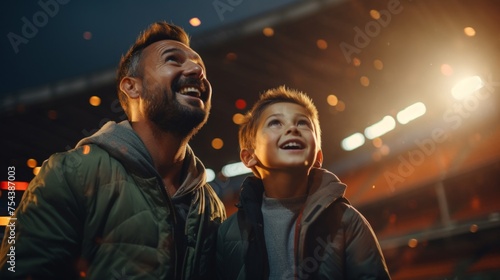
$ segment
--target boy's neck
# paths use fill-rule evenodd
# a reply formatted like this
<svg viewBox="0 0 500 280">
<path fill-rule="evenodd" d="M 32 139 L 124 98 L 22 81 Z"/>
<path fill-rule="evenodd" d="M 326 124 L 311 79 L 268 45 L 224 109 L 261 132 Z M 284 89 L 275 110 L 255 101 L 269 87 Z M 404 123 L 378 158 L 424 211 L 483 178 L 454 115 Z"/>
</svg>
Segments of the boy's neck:
<svg viewBox="0 0 500 280">
<path fill-rule="evenodd" d="M 272 198 L 289 198 L 302 196 L 307 194 L 308 190 L 308 174 L 302 174 L 298 175 L 299 172 L 274 172 L 262 176 L 262 179 L 266 196 Z"/>
</svg>

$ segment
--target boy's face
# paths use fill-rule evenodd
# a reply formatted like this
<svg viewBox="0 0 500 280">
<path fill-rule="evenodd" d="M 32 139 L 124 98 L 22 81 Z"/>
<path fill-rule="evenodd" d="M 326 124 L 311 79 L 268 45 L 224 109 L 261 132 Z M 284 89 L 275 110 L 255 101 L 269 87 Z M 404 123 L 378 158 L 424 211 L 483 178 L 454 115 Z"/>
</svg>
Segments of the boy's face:
<svg viewBox="0 0 500 280">
<path fill-rule="evenodd" d="M 267 107 L 263 112 L 257 124 L 257 130 L 255 140 L 255 148 L 253 151 L 247 150 L 242 150 L 241 157 L 248 167 L 255 167 L 260 175 L 264 175 L 267 171 L 278 170 L 304 169 L 308 171 L 312 167 L 316 160 L 316 156 L 320 152 L 317 146 L 317 140 L 312 121 L 309 114 L 306 109 L 299 105 L 292 103 L 281 102 L 273 104 Z"/>
</svg>

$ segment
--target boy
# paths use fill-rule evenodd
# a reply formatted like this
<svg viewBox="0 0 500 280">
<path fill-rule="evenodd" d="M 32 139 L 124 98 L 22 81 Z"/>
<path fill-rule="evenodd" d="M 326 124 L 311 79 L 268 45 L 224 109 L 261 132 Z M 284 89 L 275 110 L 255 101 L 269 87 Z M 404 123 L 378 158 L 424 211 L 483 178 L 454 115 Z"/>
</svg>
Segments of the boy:
<svg viewBox="0 0 500 280">
<path fill-rule="evenodd" d="M 242 185 L 237 212 L 221 225 L 218 233 L 217 248 L 217 272 L 220 279 L 390 279 L 386 264 L 377 240 L 370 226 L 363 216 L 343 198 L 346 187 L 335 175 L 321 168 L 323 156 L 321 149 L 320 129 L 317 109 L 306 94 L 282 87 L 266 91 L 247 114 L 239 132 L 240 156 L 243 163 L 252 170 L 255 176 L 248 177 Z"/>
</svg>

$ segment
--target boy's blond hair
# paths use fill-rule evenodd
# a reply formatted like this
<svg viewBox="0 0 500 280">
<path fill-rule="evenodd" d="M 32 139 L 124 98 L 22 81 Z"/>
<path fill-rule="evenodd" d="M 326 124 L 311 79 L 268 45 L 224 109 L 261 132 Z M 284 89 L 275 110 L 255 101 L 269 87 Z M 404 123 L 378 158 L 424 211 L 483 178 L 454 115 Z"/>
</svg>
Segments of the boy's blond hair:
<svg viewBox="0 0 500 280">
<path fill-rule="evenodd" d="M 309 114 L 312 121 L 314 130 L 317 140 L 317 145 L 318 149 L 321 149 L 321 129 L 319 123 L 318 111 L 311 98 L 304 93 L 296 90 L 287 88 L 284 85 L 276 88 L 270 89 L 260 95 L 259 99 L 245 115 L 239 129 L 239 139 L 240 149 L 255 149 L 255 141 L 257 130 L 257 125 L 263 111 L 270 105 L 283 102 L 296 104 L 302 106 Z"/>
</svg>

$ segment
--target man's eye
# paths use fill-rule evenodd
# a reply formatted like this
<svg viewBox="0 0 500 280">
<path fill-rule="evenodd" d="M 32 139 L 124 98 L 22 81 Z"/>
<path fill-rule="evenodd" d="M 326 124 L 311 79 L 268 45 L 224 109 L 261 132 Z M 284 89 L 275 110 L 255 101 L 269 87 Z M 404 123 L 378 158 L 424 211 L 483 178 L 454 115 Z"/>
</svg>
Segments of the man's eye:
<svg viewBox="0 0 500 280">
<path fill-rule="evenodd" d="M 167 56 L 165 59 L 166 62 L 170 62 L 171 61 L 175 62 L 179 62 L 179 58 L 177 56 L 171 55 L 172 56 Z"/>
</svg>

